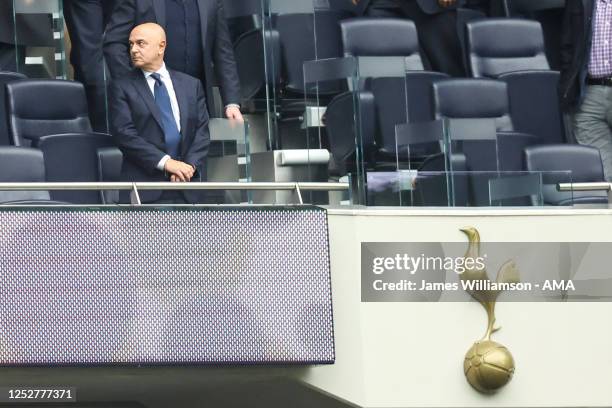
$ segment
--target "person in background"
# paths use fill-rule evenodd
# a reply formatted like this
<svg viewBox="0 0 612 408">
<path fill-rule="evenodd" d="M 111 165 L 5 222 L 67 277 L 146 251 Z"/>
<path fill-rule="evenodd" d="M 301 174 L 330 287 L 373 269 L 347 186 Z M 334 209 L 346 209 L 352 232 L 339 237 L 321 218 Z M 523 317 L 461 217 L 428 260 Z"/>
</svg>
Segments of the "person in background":
<svg viewBox="0 0 612 408">
<path fill-rule="evenodd" d="M 53 37 L 51 19 L 50 14 L 40 13 L 18 13 L 16 17 L 14 13 L 13 0 L 0 0 L 0 70 L 14 72 L 23 72 L 27 46 L 42 46 L 53 42 Z M 17 20 L 17 27 L 15 27 L 15 17 Z"/>
<path fill-rule="evenodd" d="M 64 0 L 64 14 L 71 41 L 70 61 L 74 69 L 74 78 L 85 86 L 92 126 L 95 131 L 102 132 L 108 132 L 106 101 L 106 82 L 105 67 L 103 55 L 103 39 L 104 31 L 114 7 L 119 0 Z"/>
<path fill-rule="evenodd" d="M 209 112 L 214 115 L 216 111 L 214 104 L 213 85 L 219 83 L 224 114 L 227 118 L 243 120 L 240 108 L 241 95 L 240 86 L 232 44 L 224 12 L 222 0 L 124 0 L 115 9 L 105 35 L 104 50 L 108 65 L 113 79 L 122 77 L 130 71 L 130 65 L 128 47 L 128 35 L 135 26 L 147 22 L 155 22 L 165 29 L 168 41 L 172 45 L 166 53 L 165 62 L 169 68 L 185 73 L 200 79 L 204 85 Z"/>
<path fill-rule="evenodd" d="M 563 109 L 573 117 L 573 134 L 578 143 L 598 148 L 602 158 L 606 180 L 612 183 L 612 13 L 612 0 L 567 0 L 562 30 L 561 53 L 561 75 L 559 89 Z"/>
</svg>

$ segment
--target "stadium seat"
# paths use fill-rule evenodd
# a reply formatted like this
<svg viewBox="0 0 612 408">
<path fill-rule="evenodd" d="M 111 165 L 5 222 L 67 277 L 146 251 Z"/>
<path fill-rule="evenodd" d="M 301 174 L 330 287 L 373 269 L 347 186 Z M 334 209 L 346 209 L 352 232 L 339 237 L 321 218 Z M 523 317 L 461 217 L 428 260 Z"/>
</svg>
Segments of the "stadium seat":
<svg viewBox="0 0 612 408">
<path fill-rule="evenodd" d="M 559 107 L 558 89 L 559 72 L 551 71 L 545 52 L 544 40 L 540 24 L 534 21 L 517 19 L 491 19 L 467 23 L 469 63 L 471 72 L 473 77 L 483 77 L 496 78 L 507 83 L 510 102 L 510 109 L 514 122 L 515 130 L 539 136 L 542 144 L 556 144 L 565 142 L 565 135 L 562 117 Z"/>
<path fill-rule="evenodd" d="M 31 148 L 21 148 L 10 146 L 0 146 L 0 182 L 45 182 L 45 171 L 43 154 L 40 150 Z M 29 203 L 38 203 L 50 200 L 50 196 L 48 191 L 0 191 L 0 203 L 4 204 Z"/>
<path fill-rule="evenodd" d="M 329 80 L 305 84 L 304 64 L 311 61 L 342 57 L 342 48 L 339 21 L 351 15 L 346 12 L 320 8 L 313 13 L 282 13 L 275 17 L 273 26 L 279 33 L 281 54 L 280 71 L 281 83 L 276 89 L 275 100 L 278 117 L 277 139 L 274 143 L 275 148 L 290 149 L 301 149 L 313 147 L 327 148 L 325 129 L 319 127 L 314 130 L 310 127 L 302 128 L 306 107 L 325 107 L 335 95 L 347 90 L 346 80 Z"/>
<path fill-rule="evenodd" d="M 255 30 L 260 30 L 262 27 L 262 19 L 261 17 L 263 9 L 262 4 L 262 0 L 231 0 L 223 3 L 225 17 L 226 17 L 232 40 L 235 44 L 237 38 L 238 38 L 245 33 Z"/>
<path fill-rule="evenodd" d="M 123 159 L 123 153 L 116 147 L 103 147 L 98 149 L 97 148 L 98 169 L 99 181 L 104 182 L 120 182 L 122 178 L 120 178 Z M 101 200 L 103 204 L 116 204 L 120 202 L 119 197 L 119 191 L 107 190 L 105 191 L 101 191 Z"/>
<path fill-rule="evenodd" d="M 423 65 L 419 52 L 418 36 L 414 23 L 408 20 L 387 18 L 358 18 L 341 22 L 342 43 L 345 56 L 400 56 L 405 58 L 407 66 L 414 70 L 424 70 Z"/>
<path fill-rule="evenodd" d="M 330 10 L 320 10 L 313 14 L 306 13 L 282 14 L 277 16 L 275 25 L 280 37 L 282 60 L 283 91 L 286 95 L 296 98 L 304 98 L 304 94 L 311 97 L 316 96 L 313 88 L 305 89 L 303 68 L 304 62 L 323 59 L 342 57 L 342 43 L 339 22 L 348 16 L 346 13 Z M 326 96 L 338 94 L 346 89 L 345 83 L 341 81 L 333 81 L 319 84 L 317 91 L 318 96 Z"/>
<path fill-rule="evenodd" d="M 10 135 L 15 146 L 38 146 L 38 141 L 42 136 L 65 133 L 88 133 L 92 131 L 88 113 L 87 102 L 83 85 L 77 82 L 60 80 L 24 80 L 6 84 Z"/>
<path fill-rule="evenodd" d="M 400 123 L 426 121 L 433 119 L 431 91 L 431 83 L 448 77 L 443 74 L 423 70 L 423 64 L 419 52 L 418 37 L 415 24 L 407 20 L 378 18 L 374 19 L 352 19 L 341 22 L 342 37 L 345 56 L 371 60 L 369 64 L 375 70 L 362 70 L 359 91 L 361 130 L 361 137 L 365 159 L 369 162 L 369 167 L 388 170 L 396 165 L 398 158 L 395 136 L 395 126 Z M 326 122 L 331 146 L 338 143 L 347 146 L 354 144 L 353 98 L 341 95 L 330 102 L 326 116 Z M 439 151 L 438 146 L 418 145 L 410 152 L 416 156 L 425 156 Z M 400 62 L 397 73 L 389 72 L 386 66 L 389 61 Z M 344 122 L 338 119 L 330 120 L 340 116 L 339 112 L 344 112 Z M 363 104 L 374 102 L 374 109 Z M 400 160 L 407 160 L 407 156 L 402 156 Z"/>
<path fill-rule="evenodd" d="M 242 98 L 245 105 L 259 94 L 263 93 L 265 98 L 265 90 L 266 84 L 273 85 L 278 85 L 280 82 L 280 72 L 277 68 L 281 66 L 280 51 L 280 40 L 278 31 L 274 30 L 265 30 L 262 34 L 262 30 L 258 28 L 254 28 L 241 34 L 237 39 L 234 45 L 234 50 L 241 87 Z"/>
<path fill-rule="evenodd" d="M 561 63 L 560 59 L 561 37 L 563 16 L 566 0 L 504 0 L 508 17 L 515 17 L 529 18 L 537 21 L 542 25 L 546 47 L 546 53 L 552 68 L 556 70 L 560 69 Z"/>
<path fill-rule="evenodd" d="M 539 138 L 533 135 L 517 132 L 514 127 L 512 118 L 510 114 L 507 86 L 504 82 L 487 79 L 453 79 L 439 82 L 433 85 L 436 119 L 466 119 L 475 120 L 474 125 L 478 125 L 483 120 L 493 122 L 492 128 L 496 135 L 486 135 L 482 140 L 471 138 L 469 134 L 461 136 L 463 140 L 457 140 L 451 131 L 450 137 L 453 141 L 453 153 L 462 152 L 466 155 L 468 171 L 494 172 L 499 171 L 521 171 L 523 167 L 523 148 L 539 143 Z M 471 176 L 474 204 L 479 205 L 488 205 L 489 201 L 487 181 L 488 176 Z M 492 143 L 491 136 L 495 139 L 497 143 Z"/>
<path fill-rule="evenodd" d="M 374 138 L 376 124 L 374 95 L 370 92 L 359 92 L 355 94 L 351 92 L 346 92 L 333 99 L 328 108 L 325 115 L 325 121 L 332 160 L 333 175 L 342 176 L 351 173 L 355 174 L 357 167 L 357 159 L 362 163 L 375 164 L 376 145 Z M 359 126 L 361 137 L 362 151 L 358 158 L 355 133 L 355 101 L 360 105 L 357 110 L 360 117 Z"/>
<path fill-rule="evenodd" d="M 543 188 L 543 197 L 545 205 L 601 204 L 608 203 L 607 193 L 598 191 L 588 192 L 559 192 L 556 187 L 557 183 L 570 183 L 605 182 L 602 161 L 598 149 L 580 145 L 548 145 L 544 146 L 535 146 L 526 148 L 524 152 L 525 156 L 526 170 L 536 172 L 542 172 Z M 563 173 L 571 170 L 571 174 Z"/>
<path fill-rule="evenodd" d="M 5 89 L 5 85 L 11 82 L 26 79 L 26 76 L 21 74 L 12 72 L 0 71 L 0 145 L 11 145 L 12 143 L 10 136 L 9 138 L 8 123 L 8 116 L 7 111 Z"/>
<path fill-rule="evenodd" d="M 545 53 L 544 41 L 541 27 L 538 22 L 520 19 L 486 19 L 467 23 L 469 61 L 471 74 L 475 77 L 497 77 L 502 74 L 510 72 L 539 69 L 546 70 L 550 69 Z"/>
<path fill-rule="evenodd" d="M 497 131 L 514 131 L 509 109 L 509 104 L 506 84 L 500 81 L 485 79 L 452 79 L 433 84 L 434 96 L 434 106 L 436 119 L 448 118 L 453 119 L 485 118 L 494 120 Z"/>
<path fill-rule="evenodd" d="M 38 146 L 44 154 L 46 179 L 50 182 L 96 182 L 101 179 L 98 167 L 98 148 L 115 146 L 112 139 L 108 134 L 90 133 L 70 133 L 68 134 L 56 134 L 41 137 L 38 141 Z M 103 202 L 100 192 L 96 191 L 54 191 L 50 194 L 52 199 L 77 204 L 99 204 Z"/>
</svg>

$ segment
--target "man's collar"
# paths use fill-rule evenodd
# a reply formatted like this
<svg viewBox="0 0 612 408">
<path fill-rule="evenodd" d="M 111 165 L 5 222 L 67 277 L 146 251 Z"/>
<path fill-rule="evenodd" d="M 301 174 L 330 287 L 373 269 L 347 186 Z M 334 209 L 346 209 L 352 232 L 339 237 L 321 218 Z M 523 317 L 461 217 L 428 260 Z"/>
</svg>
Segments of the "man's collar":
<svg viewBox="0 0 612 408">
<path fill-rule="evenodd" d="M 164 62 L 160 69 L 156 71 L 151 71 L 141 70 L 146 78 L 147 78 L 155 72 L 159 74 L 162 78 L 168 78 L 170 77 L 169 72 L 166 67 Z"/>
</svg>

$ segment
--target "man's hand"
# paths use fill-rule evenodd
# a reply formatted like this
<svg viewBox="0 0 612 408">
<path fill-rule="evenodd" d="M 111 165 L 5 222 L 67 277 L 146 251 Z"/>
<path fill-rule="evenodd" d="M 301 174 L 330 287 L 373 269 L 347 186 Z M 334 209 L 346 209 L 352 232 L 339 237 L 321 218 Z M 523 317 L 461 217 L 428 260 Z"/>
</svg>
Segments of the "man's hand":
<svg viewBox="0 0 612 408">
<path fill-rule="evenodd" d="M 244 120 L 240 110 L 239 107 L 235 106 L 227 106 L 225 110 L 225 114 L 228 119 L 232 119 L 237 120 L 241 122 L 245 121 Z"/>
<path fill-rule="evenodd" d="M 447 7 L 453 6 L 456 4 L 456 0 L 438 0 L 438 5 L 439 3 L 440 7 L 446 8 Z"/>
<path fill-rule="evenodd" d="M 170 174 L 170 182 L 187 182 L 191 180 L 195 173 L 194 168 L 190 165 L 186 163 L 172 159 L 168 159 L 165 164 L 164 168 L 166 172 Z"/>
</svg>

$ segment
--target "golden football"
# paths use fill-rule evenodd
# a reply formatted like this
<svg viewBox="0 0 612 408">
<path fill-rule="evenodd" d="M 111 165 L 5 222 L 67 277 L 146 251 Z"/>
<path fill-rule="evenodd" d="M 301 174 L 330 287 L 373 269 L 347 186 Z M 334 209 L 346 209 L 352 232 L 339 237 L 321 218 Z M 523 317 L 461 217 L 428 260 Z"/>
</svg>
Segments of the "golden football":
<svg viewBox="0 0 612 408">
<path fill-rule="evenodd" d="M 515 369 L 514 360 L 511 353 L 505 346 L 493 341 L 477 341 L 467 352 L 464 361 L 464 373 L 469 383 L 478 391 L 488 393 L 493 392 L 503 387 L 511 380 Z"/>
</svg>

